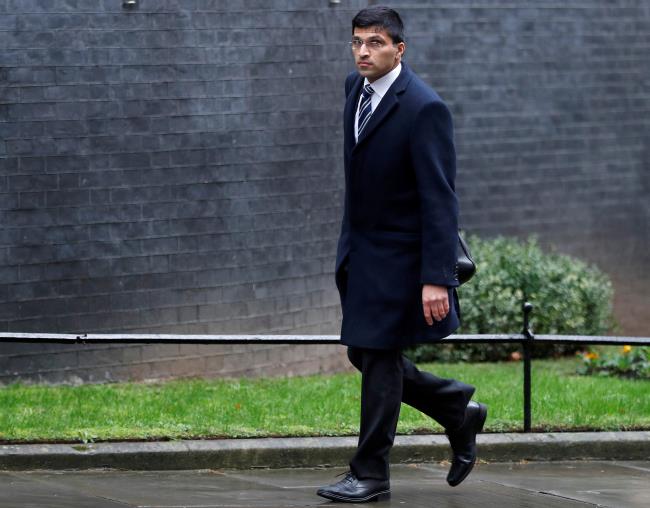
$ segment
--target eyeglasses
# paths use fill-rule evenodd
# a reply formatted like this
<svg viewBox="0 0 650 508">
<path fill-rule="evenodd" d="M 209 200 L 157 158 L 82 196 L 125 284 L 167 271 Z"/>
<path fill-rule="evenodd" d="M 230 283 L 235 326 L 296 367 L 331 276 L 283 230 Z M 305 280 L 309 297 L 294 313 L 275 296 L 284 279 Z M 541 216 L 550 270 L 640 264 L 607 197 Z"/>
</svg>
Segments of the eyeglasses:
<svg viewBox="0 0 650 508">
<path fill-rule="evenodd" d="M 369 41 L 365 41 L 359 38 L 354 38 L 349 42 L 350 46 L 353 51 L 359 51 L 364 44 L 369 51 L 375 51 L 380 50 L 388 44 L 380 40 L 374 39 Z"/>
</svg>

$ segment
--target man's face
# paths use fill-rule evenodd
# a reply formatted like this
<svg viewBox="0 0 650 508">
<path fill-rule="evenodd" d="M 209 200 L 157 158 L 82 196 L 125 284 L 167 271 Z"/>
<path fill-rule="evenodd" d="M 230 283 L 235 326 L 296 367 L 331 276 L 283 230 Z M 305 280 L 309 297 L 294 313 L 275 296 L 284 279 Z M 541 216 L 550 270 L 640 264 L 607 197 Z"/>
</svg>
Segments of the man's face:
<svg viewBox="0 0 650 508">
<path fill-rule="evenodd" d="M 356 66 L 360 74 L 368 79 L 371 83 L 389 72 L 397 66 L 405 49 L 405 43 L 394 44 L 391 38 L 383 28 L 379 27 L 369 27 L 363 28 L 355 27 L 353 32 L 352 43 L 352 51 Z"/>
</svg>

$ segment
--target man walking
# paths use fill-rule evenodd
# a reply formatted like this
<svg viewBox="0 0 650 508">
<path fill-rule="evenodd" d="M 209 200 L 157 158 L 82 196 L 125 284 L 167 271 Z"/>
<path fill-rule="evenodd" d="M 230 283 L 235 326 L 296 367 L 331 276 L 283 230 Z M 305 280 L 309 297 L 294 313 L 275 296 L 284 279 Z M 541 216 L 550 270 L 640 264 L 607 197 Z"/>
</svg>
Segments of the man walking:
<svg viewBox="0 0 650 508">
<path fill-rule="evenodd" d="M 445 429 L 454 454 L 447 480 L 452 487 L 461 483 L 471 471 L 476 459 L 476 434 L 482 430 L 488 408 L 470 400 L 476 388 L 455 380 L 439 378 L 420 370 L 402 355 L 401 349 L 417 343 L 437 341 L 452 333 L 459 325 L 456 266 L 458 238 L 457 225 L 458 205 L 455 193 L 455 153 L 450 112 L 442 100 L 401 61 L 405 48 L 403 23 L 397 11 L 384 7 L 370 7 L 359 12 L 352 21 L 352 52 L 358 72 L 351 73 L 345 81 L 346 101 L 344 112 L 345 205 L 335 271 L 343 312 L 341 342 L 348 347 L 348 358 L 362 374 L 360 439 L 348 472 L 340 482 L 318 489 L 318 495 L 337 501 L 364 502 L 390 497 L 389 452 L 394 440 L 401 402 L 411 405 L 439 422 Z"/>
</svg>

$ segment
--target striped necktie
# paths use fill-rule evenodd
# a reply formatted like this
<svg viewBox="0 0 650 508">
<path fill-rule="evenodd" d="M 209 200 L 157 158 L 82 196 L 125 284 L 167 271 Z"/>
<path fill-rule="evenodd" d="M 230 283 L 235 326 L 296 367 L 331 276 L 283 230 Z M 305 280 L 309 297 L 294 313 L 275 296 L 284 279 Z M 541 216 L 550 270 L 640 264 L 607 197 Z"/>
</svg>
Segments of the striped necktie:
<svg viewBox="0 0 650 508">
<path fill-rule="evenodd" d="M 369 120 L 372 113 L 371 101 L 371 97 L 374 91 L 369 84 L 363 87 L 361 92 L 362 96 L 361 102 L 359 107 L 358 122 L 358 126 L 357 137 L 360 137 L 363 130 L 367 124 Z"/>
</svg>

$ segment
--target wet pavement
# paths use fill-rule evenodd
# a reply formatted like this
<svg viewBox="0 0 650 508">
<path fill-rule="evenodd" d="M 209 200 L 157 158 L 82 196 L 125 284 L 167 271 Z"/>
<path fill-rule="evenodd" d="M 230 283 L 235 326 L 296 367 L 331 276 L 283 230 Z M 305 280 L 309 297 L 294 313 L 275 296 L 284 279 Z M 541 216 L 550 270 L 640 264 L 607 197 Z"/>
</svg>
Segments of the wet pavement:
<svg viewBox="0 0 650 508">
<path fill-rule="evenodd" d="M 196 470 L 165 471 L 75 470 L 49 471 L 0 471 L 0 508 L 60 508 L 88 508 L 149 507 L 153 508 L 202 507 L 237 508 L 248 507 L 271 508 L 335 504 L 314 495 L 317 487 L 336 480 L 335 475 L 345 470 L 341 468 L 312 469 Z M 650 506 L 650 461 L 577 461 L 569 462 L 480 463 L 466 481 L 457 488 L 448 487 L 445 481 L 448 465 L 443 462 L 392 466 L 392 499 L 371 506 L 394 506 L 450 508 L 474 507 L 525 508 L 584 507 L 638 508 Z"/>
</svg>

